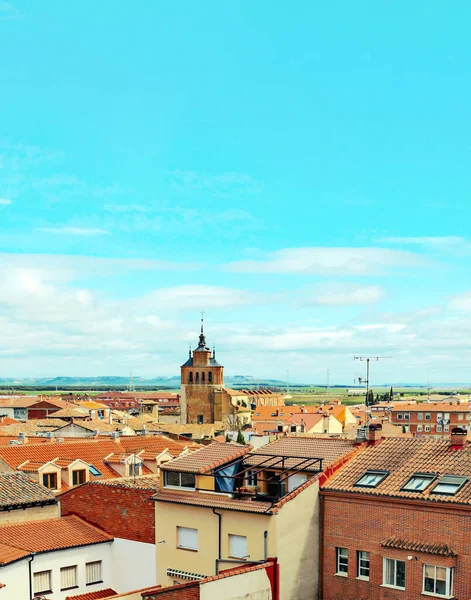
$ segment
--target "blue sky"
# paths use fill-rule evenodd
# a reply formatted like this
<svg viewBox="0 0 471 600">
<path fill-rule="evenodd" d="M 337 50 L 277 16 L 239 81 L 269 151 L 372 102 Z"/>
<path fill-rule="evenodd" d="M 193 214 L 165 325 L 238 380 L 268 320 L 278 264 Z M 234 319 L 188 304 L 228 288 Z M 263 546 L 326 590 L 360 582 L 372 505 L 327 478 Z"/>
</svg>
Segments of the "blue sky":
<svg viewBox="0 0 471 600">
<path fill-rule="evenodd" d="M 130 368 L 143 377 L 175 374 L 197 332 L 200 309 L 206 311 L 208 341 L 215 344 L 228 373 L 285 379 L 324 383 L 329 368 L 331 383 L 351 383 L 362 372 L 353 354 L 392 355 L 393 359 L 375 366 L 375 381 L 469 381 L 471 306 L 469 219 L 471 213 L 469 35 L 470 3 L 343 1 L 329 3 L 217 2 L 88 1 L 70 2 L 14 0 L 0 3 L 0 327 L 0 376 L 127 374 Z"/>
</svg>

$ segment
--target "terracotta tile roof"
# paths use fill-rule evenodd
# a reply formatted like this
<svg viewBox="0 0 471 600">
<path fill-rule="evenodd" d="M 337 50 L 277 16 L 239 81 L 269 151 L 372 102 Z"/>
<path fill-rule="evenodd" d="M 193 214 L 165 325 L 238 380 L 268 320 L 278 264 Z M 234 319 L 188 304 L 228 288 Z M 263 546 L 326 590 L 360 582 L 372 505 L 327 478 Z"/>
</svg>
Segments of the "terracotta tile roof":
<svg viewBox="0 0 471 600">
<path fill-rule="evenodd" d="M 30 480 L 26 474 L 19 472 L 12 473 L 0 473 L 0 508 L 16 507 L 24 505 L 47 503 L 56 503 L 54 494 L 43 486 L 36 482 Z"/>
<path fill-rule="evenodd" d="M 249 465 L 256 465 L 268 458 L 263 456 L 257 457 L 257 454 L 272 454 L 276 457 L 283 456 L 287 456 L 311 458 L 321 458 L 323 470 L 344 455 L 349 453 L 354 449 L 354 444 L 353 440 L 321 437 L 292 437 L 286 436 L 259 448 L 255 451 L 246 457 L 244 462 Z M 285 468 L 293 467 L 300 462 L 298 458 L 293 458 L 292 461 L 285 461 Z M 313 469 L 317 470 L 317 465 L 313 465 Z M 268 467 L 271 463 L 264 463 Z"/>
<path fill-rule="evenodd" d="M 99 410 L 108 409 L 108 406 L 102 403 L 90 400 L 88 401 L 78 401 L 77 404 L 80 408 L 85 407 L 83 408 L 92 409 L 97 409 Z"/>
<path fill-rule="evenodd" d="M 108 598 L 117 595 L 117 592 L 110 588 L 105 589 L 72 596 L 66 596 L 66 600 L 100 600 Z"/>
<path fill-rule="evenodd" d="M 75 418 L 73 417 L 80 418 L 87 418 L 89 415 L 89 410 L 80 407 L 76 408 L 66 407 L 68 408 L 63 408 L 58 410 L 51 413 L 51 418 Z"/>
<path fill-rule="evenodd" d="M 464 447 L 458 449 L 450 444 L 450 440 L 413 438 L 409 439 L 386 438 L 377 445 L 368 447 L 349 462 L 348 467 L 341 470 L 324 486 L 324 490 L 362 494 L 373 496 L 385 496 L 437 502 L 471 504 L 471 444 L 467 443 Z M 414 473 L 433 473 L 439 477 L 443 475 L 453 475 L 469 477 L 469 479 L 455 495 L 431 494 L 435 482 L 422 492 L 409 492 L 400 490 Z M 366 472 L 371 470 L 386 471 L 390 474 L 374 488 L 358 487 L 354 485 Z"/>
<path fill-rule="evenodd" d="M 237 458 L 244 456 L 250 449 L 250 447 L 237 444 L 228 444 L 212 443 L 188 455 L 177 458 L 161 466 L 162 470 L 186 472 L 200 474 L 209 473 L 215 468 Z"/>
<path fill-rule="evenodd" d="M 7 416 L 0 416 L 0 426 L 10 425 L 19 423 L 19 421 Z"/>
<path fill-rule="evenodd" d="M 320 422 L 323 421 L 324 417 L 322 414 L 314 414 L 296 413 L 287 419 L 288 422 L 300 426 L 304 423 L 305 430 L 309 431 L 311 429 Z"/>
<path fill-rule="evenodd" d="M 25 551 L 29 553 L 40 553 L 113 541 L 113 537 L 75 516 L 67 516 L 58 518 L 23 522 L 0 526 L 0 538 L 5 546 Z"/>
<path fill-rule="evenodd" d="M 225 428 L 223 422 L 211 424 L 188 424 L 184 425 L 178 424 L 153 423 L 148 425 L 147 428 L 150 431 L 159 431 L 163 433 L 167 433 L 179 435 L 190 435 L 195 439 L 210 438 L 222 432 Z"/>
<path fill-rule="evenodd" d="M 30 555 L 28 551 L 13 547 L 0 543 L 0 565 L 5 565 L 16 561 L 26 557 Z"/>
<path fill-rule="evenodd" d="M 415 403 L 412 404 L 408 403 L 393 403 L 392 412 L 459 412 L 463 413 L 471 411 L 471 403 L 461 401 L 460 404 L 445 402 L 428 403 L 424 402 L 419 404 Z"/>
<path fill-rule="evenodd" d="M 47 464 L 53 462 L 51 461 L 42 462 L 38 461 L 33 461 L 29 460 L 24 463 L 20 465 L 17 467 L 18 471 L 24 471 L 22 472 L 32 473 L 36 472 Z"/>
<path fill-rule="evenodd" d="M 122 487 L 134 489 L 144 489 L 154 491 L 160 488 L 160 474 L 152 474 L 150 475 L 145 475 L 133 477 L 123 477 L 92 482 L 88 485 L 98 486 L 97 485 L 103 486 L 101 485 L 116 487 Z"/>
<path fill-rule="evenodd" d="M 192 450 L 201 448 L 203 446 L 198 443 L 190 441 L 177 441 L 163 435 L 153 435 L 149 436 L 127 437 L 120 438 L 119 443 L 129 452 L 143 450 L 151 452 L 157 455 L 166 450 L 175 457 L 179 456 L 185 450 Z"/>
<path fill-rule="evenodd" d="M 403 539 L 393 536 L 382 542 L 381 541 L 381 546 L 391 548 L 402 549 L 450 557 L 456 557 L 457 553 L 447 544 L 432 543 L 428 542 L 415 541 Z"/>
<path fill-rule="evenodd" d="M 188 492 L 174 491 L 162 488 L 152 497 L 152 500 L 187 505 L 225 509 L 240 512 L 245 512 L 267 514 L 271 514 L 272 504 L 268 502 L 251 500 L 253 498 L 243 499 L 238 499 L 223 495 L 192 492 Z"/>
</svg>

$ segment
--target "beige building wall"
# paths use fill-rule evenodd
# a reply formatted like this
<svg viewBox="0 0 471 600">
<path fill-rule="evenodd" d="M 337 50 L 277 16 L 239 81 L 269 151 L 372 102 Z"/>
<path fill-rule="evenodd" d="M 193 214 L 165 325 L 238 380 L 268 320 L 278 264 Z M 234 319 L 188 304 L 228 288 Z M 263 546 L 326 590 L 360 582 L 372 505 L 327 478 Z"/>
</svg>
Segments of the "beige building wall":
<svg viewBox="0 0 471 600">
<path fill-rule="evenodd" d="M 319 485 L 317 480 L 287 503 L 281 507 L 275 520 L 276 524 L 276 538 L 281 542 L 277 545 L 276 554 L 268 556 L 277 556 L 280 570 L 280 599 L 285 600 L 314 600 L 318 599 L 319 551 Z"/>
<path fill-rule="evenodd" d="M 0 525 L 23 522 L 28 521 L 32 521 L 52 518 L 56 518 L 60 516 L 59 505 L 54 503 L 53 505 L 49 505 L 34 507 L 23 509 L 17 509 L 9 511 L 0 511 Z"/>
<path fill-rule="evenodd" d="M 202 583 L 200 587 L 200 600 L 248 600 L 272 600 L 271 586 L 265 569 L 260 570 L 253 571 L 206 583 Z"/>
<path fill-rule="evenodd" d="M 167 577 L 167 568 L 185 571 L 206 576 L 216 575 L 216 561 L 218 554 L 219 536 L 218 532 L 219 522 L 218 516 L 210 508 L 181 505 L 163 502 L 156 502 L 155 522 L 156 538 L 157 584 L 171 585 L 175 577 Z M 247 551 L 250 556 L 250 561 L 264 560 L 264 532 L 267 531 L 267 556 L 276 556 L 276 531 L 273 516 L 222 510 L 216 510 L 222 514 L 221 533 L 221 555 L 224 559 L 229 558 L 229 534 L 247 536 Z M 198 551 L 177 548 L 177 526 L 198 529 Z M 245 560 L 234 563 L 220 563 L 219 571 L 245 564 Z"/>
</svg>

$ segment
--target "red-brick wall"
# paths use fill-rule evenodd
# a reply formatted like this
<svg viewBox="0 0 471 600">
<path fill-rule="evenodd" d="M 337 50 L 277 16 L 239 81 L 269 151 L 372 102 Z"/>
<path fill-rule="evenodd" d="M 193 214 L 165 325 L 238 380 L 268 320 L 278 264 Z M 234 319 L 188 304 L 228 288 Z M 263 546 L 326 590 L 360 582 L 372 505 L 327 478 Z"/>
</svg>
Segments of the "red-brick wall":
<svg viewBox="0 0 471 600">
<path fill-rule="evenodd" d="M 115 537 L 155 544 L 155 522 L 154 503 L 150 499 L 154 492 L 147 490 L 135 489 L 90 483 L 70 490 L 60 496 L 61 512 L 63 516 L 73 514 L 77 515 Z"/>
<path fill-rule="evenodd" d="M 468 600 L 471 596 L 471 510 L 457 510 L 451 506 L 440 506 L 429 503 L 416 506 L 407 503 L 381 502 L 373 498 L 358 499 L 325 495 L 323 502 L 323 561 L 322 568 L 324 600 L 423 600 L 422 590 L 423 564 L 454 568 L 453 597 L 459 600 Z M 393 536 L 409 540 L 449 544 L 458 555 L 456 558 L 444 557 L 418 551 L 383 548 L 380 543 Z M 383 575 L 383 557 L 404 560 L 406 564 L 406 591 L 382 587 Z M 357 579 L 357 550 L 370 551 L 370 580 L 366 581 Z M 348 577 L 336 576 L 336 547 L 349 548 Z"/>
</svg>

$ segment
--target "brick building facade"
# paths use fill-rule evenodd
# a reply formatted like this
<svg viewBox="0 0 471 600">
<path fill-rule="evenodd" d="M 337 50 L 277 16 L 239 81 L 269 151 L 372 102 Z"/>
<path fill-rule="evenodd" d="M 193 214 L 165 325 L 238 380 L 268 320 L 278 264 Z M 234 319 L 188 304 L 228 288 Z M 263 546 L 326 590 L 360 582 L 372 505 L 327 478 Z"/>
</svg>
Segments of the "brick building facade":
<svg viewBox="0 0 471 600">
<path fill-rule="evenodd" d="M 349 465 L 327 483 L 322 491 L 322 522 L 323 556 L 321 561 L 322 583 L 321 597 L 327 600 L 417 600 L 425 596 L 468 600 L 471 596 L 471 545 L 471 446 L 465 442 L 465 431 L 458 435 L 454 434 L 451 443 L 445 440 L 388 439 L 368 448 L 352 460 Z"/>
<path fill-rule="evenodd" d="M 402 427 L 406 431 L 411 433 L 416 437 L 450 437 L 453 427 L 460 427 L 469 431 L 471 422 L 471 403 L 461 401 L 456 402 L 412 403 L 408 404 L 402 402 L 392 408 L 391 413 L 391 422 L 395 425 Z"/>
</svg>

